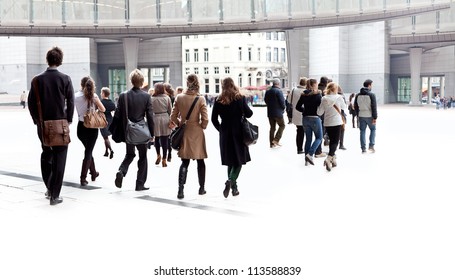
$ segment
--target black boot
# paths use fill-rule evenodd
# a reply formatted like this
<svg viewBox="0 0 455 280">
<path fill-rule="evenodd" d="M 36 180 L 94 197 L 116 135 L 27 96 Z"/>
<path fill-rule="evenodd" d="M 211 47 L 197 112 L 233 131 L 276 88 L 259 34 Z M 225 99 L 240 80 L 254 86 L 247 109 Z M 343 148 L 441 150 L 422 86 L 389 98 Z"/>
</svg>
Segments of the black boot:
<svg viewBox="0 0 455 280">
<path fill-rule="evenodd" d="M 99 172 L 97 172 L 95 166 L 94 159 L 92 158 L 90 162 L 89 170 L 90 170 L 91 177 L 91 181 L 95 181 L 98 176 L 99 176 Z"/>
<path fill-rule="evenodd" d="M 178 189 L 178 193 L 177 198 L 179 199 L 183 199 L 184 197 L 183 188 L 184 190 L 184 185 L 186 182 L 187 174 L 188 170 L 187 167 L 181 166 L 180 165 L 178 181 L 179 186 Z"/>
<path fill-rule="evenodd" d="M 83 160 L 82 165 L 80 179 L 80 184 L 81 186 L 85 186 L 89 183 L 88 182 L 86 179 L 90 163 L 91 163 L 91 160 Z"/>
<path fill-rule="evenodd" d="M 223 195 L 226 199 L 229 195 L 229 194 L 231 187 L 231 181 L 229 180 L 228 179 L 225 183 L 225 188 L 223 192 Z"/>
<path fill-rule="evenodd" d="M 206 170 L 205 165 L 201 167 L 198 167 L 198 178 L 200 187 L 199 190 L 199 195 L 203 195 L 206 194 L 205 187 L 205 180 Z"/>
<path fill-rule="evenodd" d="M 232 195 L 234 196 L 238 196 L 239 194 L 238 188 L 236 183 L 231 187 L 232 189 Z"/>
</svg>

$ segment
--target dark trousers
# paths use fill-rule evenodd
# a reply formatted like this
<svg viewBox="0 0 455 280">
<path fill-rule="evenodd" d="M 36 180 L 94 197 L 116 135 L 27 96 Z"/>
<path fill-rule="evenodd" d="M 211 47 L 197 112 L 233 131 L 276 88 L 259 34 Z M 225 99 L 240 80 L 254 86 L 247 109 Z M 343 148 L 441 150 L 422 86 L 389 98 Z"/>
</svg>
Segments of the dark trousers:
<svg viewBox="0 0 455 280">
<path fill-rule="evenodd" d="M 77 136 L 83 145 L 85 149 L 84 154 L 84 160 L 88 161 L 92 159 L 92 155 L 94 147 L 96 143 L 98 135 L 98 129 L 94 128 L 87 128 L 84 126 L 82 121 L 78 121 L 77 132 Z"/>
<path fill-rule="evenodd" d="M 285 124 L 284 119 L 283 117 L 269 117 L 269 122 L 270 126 L 269 137 L 270 145 L 274 144 L 272 142 L 274 141 L 279 142 L 282 136 L 283 132 L 285 128 Z M 278 130 L 275 135 L 275 133 L 277 124 L 279 125 Z"/>
<path fill-rule="evenodd" d="M 304 130 L 303 125 L 297 125 L 296 132 L 296 140 L 297 152 L 299 152 L 303 151 L 304 135 Z"/>
<path fill-rule="evenodd" d="M 40 162 L 41 164 L 41 172 L 43 181 L 47 188 L 51 197 L 56 198 L 59 196 L 61 191 L 65 169 L 67 156 L 68 146 L 59 146 L 49 147 L 42 145 L 42 150 Z M 38 135 L 42 143 L 41 133 L 38 130 Z"/>
<path fill-rule="evenodd" d="M 136 183 L 136 187 L 140 187 L 144 186 L 147 179 L 148 164 L 147 159 L 147 144 L 141 144 L 135 145 L 126 143 L 126 154 L 124 159 L 119 168 L 125 177 L 130 165 L 136 155 L 135 153 L 135 149 L 138 149 L 139 159 L 137 164 L 138 168 Z"/>
<path fill-rule="evenodd" d="M 326 131 L 329 138 L 330 143 L 329 144 L 329 156 L 334 156 L 337 149 L 340 137 L 341 129 L 341 125 L 336 126 L 326 127 Z"/>
<path fill-rule="evenodd" d="M 155 147 L 157 155 L 160 155 L 160 148 L 162 148 L 163 154 L 163 158 L 164 160 L 167 156 L 169 140 L 169 136 L 158 136 L 160 137 L 155 137 Z"/>
</svg>

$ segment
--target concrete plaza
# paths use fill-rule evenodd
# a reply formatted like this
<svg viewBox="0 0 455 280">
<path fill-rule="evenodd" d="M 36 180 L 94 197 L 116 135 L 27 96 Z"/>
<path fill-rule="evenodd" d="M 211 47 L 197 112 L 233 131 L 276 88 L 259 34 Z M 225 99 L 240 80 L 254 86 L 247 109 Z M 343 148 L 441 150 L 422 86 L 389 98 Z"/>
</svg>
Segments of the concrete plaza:
<svg viewBox="0 0 455 280">
<path fill-rule="evenodd" d="M 316 165 L 305 167 L 303 156 L 296 153 L 295 140 L 295 126 L 287 124 L 280 148 L 270 149 L 268 142 L 268 122 L 265 108 L 254 108 L 252 122 L 260 126 L 260 141 L 249 149 L 253 160 L 243 167 L 238 181 L 240 196 L 225 199 L 222 195 L 227 171 L 220 163 L 217 132 L 211 123 L 206 131 L 208 155 L 207 164 L 206 196 L 198 196 L 196 162 L 191 162 L 183 201 L 177 199 L 177 178 L 180 161 L 175 152 L 167 168 L 155 165 L 155 150 L 149 150 L 148 191 L 134 192 L 137 159 L 133 162 L 120 190 L 114 186 L 115 173 L 125 154 L 124 144 L 113 143 L 114 159 L 103 158 L 104 144 L 100 134 L 93 154 L 101 176 L 87 188 L 78 187 L 84 147 L 76 137 L 76 126 L 73 122 L 62 196 L 65 202 L 56 206 L 49 206 L 49 201 L 44 198 L 45 187 L 41 180 L 39 161 L 41 147 L 28 111 L 18 106 L 0 106 L 0 279 L 303 279 L 307 280 L 322 279 L 455 279 L 455 245 L 455 192 L 452 180 L 455 156 L 454 109 L 438 110 L 431 106 L 383 105 L 378 110 L 376 153 L 361 154 L 358 130 L 348 125 L 345 136 L 346 151 L 337 151 L 338 166 L 328 173 L 323 166 L 323 159 L 316 159 Z M 237 269 L 237 276 L 157 276 L 154 271 L 160 267 Z M 262 266 L 301 267 L 300 276 L 248 276 L 248 268 Z"/>
</svg>

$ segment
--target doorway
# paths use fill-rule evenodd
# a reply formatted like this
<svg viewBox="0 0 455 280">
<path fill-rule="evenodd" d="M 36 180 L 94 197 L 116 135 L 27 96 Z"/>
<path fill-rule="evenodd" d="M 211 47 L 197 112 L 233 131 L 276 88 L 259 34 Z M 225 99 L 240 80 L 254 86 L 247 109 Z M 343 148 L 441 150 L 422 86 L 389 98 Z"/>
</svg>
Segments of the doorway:
<svg viewBox="0 0 455 280">
<path fill-rule="evenodd" d="M 444 98 L 444 89 L 445 77 L 443 76 L 425 76 L 421 78 L 422 83 L 421 84 L 421 96 L 422 104 L 426 104 L 437 103 L 442 98 Z"/>
</svg>

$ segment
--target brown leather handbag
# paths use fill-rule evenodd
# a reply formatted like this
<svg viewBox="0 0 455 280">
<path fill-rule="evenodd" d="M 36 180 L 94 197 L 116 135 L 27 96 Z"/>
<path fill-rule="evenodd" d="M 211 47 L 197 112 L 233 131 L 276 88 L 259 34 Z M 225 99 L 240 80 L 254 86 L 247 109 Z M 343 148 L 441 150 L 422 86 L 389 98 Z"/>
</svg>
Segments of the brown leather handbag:
<svg viewBox="0 0 455 280">
<path fill-rule="evenodd" d="M 70 133 L 68 120 L 66 119 L 49 120 L 43 121 L 41 104 L 40 99 L 38 88 L 35 81 L 34 86 L 36 96 L 39 119 L 37 124 L 42 137 L 41 138 L 44 146 L 63 146 L 67 145 L 71 142 L 70 137 Z"/>
<path fill-rule="evenodd" d="M 108 122 L 104 113 L 100 111 L 91 109 L 89 103 L 88 103 L 86 112 L 84 115 L 84 126 L 88 128 L 103 128 L 107 127 Z"/>
</svg>

